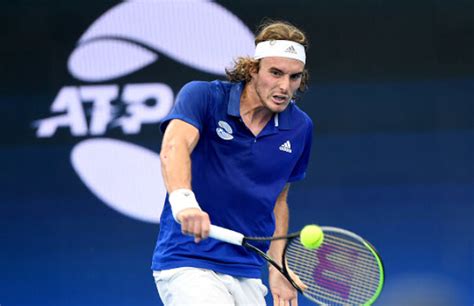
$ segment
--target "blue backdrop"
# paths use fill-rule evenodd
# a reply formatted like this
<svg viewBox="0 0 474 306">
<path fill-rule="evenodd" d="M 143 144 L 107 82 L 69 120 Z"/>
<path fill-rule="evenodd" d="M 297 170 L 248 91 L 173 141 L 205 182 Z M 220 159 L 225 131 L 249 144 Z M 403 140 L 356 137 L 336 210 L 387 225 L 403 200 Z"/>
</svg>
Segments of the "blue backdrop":
<svg viewBox="0 0 474 306">
<path fill-rule="evenodd" d="M 372 1 L 364 1 L 356 6 L 348 1 L 307 4 L 298 0 L 290 7 L 278 0 L 270 9 L 265 1 L 257 1 L 250 12 L 246 3 L 220 1 L 210 11 L 216 14 L 232 13 L 252 32 L 263 17 L 286 18 L 305 29 L 312 42 L 309 59 L 312 82 L 300 105 L 315 121 L 314 144 L 307 179 L 293 185 L 290 191 L 291 229 L 296 230 L 309 222 L 346 228 L 368 238 L 382 254 L 386 270 L 386 284 L 377 305 L 471 305 L 474 300 L 474 225 L 474 99 L 473 23 L 472 4 L 467 1 L 441 2 L 422 1 L 418 6 L 402 2 L 382 7 Z M 72 54 L 88 44 L 80 41 L 80 37 L 98 20 L 119 5 L 105 2 L 87 5 L 72 2 L 68 6 L 52 0 L 47 6 L 21 2 L 4 6 L 3 14 L 9 30 L 2 56 L 0 107 L 2 116 L 0 146 L 0 305 L 161 305 L 149 269 L 159 224 L 132 216 L 114 208 L 107 193 L 95 190 L 74 164 L 72 152 L 79 143 L 92 139 L 111 139 L 132 144 L 158 155 L 161 139 L 158 116 L 135 133 L 127 132 L 110 122 L 95 135 L 90 131 L 99 99 L 88 97 L 81 87 L 116 84 L 120 92 L 112 98 L 113 114 L 131 114 L 124 93 L 127 84 L 164 83 L 175 93 L 184 83 L 193 79 L 211 80 L 224 77 L 184 63 L 159 48 L 159 62 L 121 76 L 92 81 L 75 72 L 70 63 Z M 43 119 L 70 114 L 76 109 L 80 105 L 86 119 L 87 133 L 75 136 L 71 126 L 81 118 L 76 117 L 47 137 L 37 134 Z M 123 164 L 113 164 L 114 173 L 107 177 L 113 193 L 120 193 L 115 178 L 131 175 Z M 61 89 L 67 86 L 77 89 L 78 96 L 62 100 L 70 107 L 52 107 Z M 164 96 L 143 98 L 143 107 L 165 107 Z M 135 194 L 148 192 L 143 183 L 131 180 L 120 183 L 137 189 Z M 92 176 L 108 170 L 98 161 L 91 165 Z M 146 50 L 157 50 L 139 41 Z M 302 296 L 300 305 L 310 305 Z M 161 202 L 157 199 L 157 216 Z"/>
</svg>

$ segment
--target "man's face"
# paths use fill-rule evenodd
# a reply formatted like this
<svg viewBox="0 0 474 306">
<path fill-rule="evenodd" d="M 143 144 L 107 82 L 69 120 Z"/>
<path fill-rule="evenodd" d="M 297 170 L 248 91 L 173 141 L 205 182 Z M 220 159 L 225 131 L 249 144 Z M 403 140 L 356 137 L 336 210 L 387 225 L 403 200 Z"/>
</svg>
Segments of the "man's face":
<svg viewBox="0 0 474 306">
<path fill-rule="evenodd" d="M 292 98 L 300 86 L 304 67 L 304 64 L 298 60 L 280 57 L 267 57 L 261 59 L 259 72 L 252 73 L 252 79 L 251 83 L 254 87 L 257 97 L 263 105 L 265 107 L 272 112 L 277 113 L 284 111 L 290 102 Z"/>
</svg>

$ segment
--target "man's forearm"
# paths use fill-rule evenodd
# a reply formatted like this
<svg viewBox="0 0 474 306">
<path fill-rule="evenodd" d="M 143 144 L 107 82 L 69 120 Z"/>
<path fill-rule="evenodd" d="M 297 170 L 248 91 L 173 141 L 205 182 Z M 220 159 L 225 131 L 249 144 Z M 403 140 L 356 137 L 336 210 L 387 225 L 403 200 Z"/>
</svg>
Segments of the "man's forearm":
<svg viewBox="0 0 474 306">
<path fill-rule="evenodd" d="M 184 144 L 168 144 L 163 147 L 160 156 L 163 177 L 166 188 L 168 192 L 183 188 L 191 189 L 191 160 L 187 149 Z"/>
<path fill-rule="evenodd" d="M 286 235 L 288 231 L 289 221 L 289 211 L 287 201 L 287 197 L 289 188 L 289 184 L 287 184 L 281 193 L 276 202 L 274 210 L 275 220 L 275 229 L 274 236 Z M 285 240 L 276 240 L 271 243 L 268 253 L 271 257 L 279 263 L 280 263 L 284 248 L 285 244 Z"/>
</svg>

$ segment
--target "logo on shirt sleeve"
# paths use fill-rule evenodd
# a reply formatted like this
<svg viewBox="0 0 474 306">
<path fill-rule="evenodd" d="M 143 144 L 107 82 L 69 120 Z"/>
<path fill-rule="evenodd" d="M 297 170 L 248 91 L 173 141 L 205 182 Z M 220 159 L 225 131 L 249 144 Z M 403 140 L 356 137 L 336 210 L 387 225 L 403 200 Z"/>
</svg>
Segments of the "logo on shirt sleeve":
<svg viewBox="0 0 474 306">
<path fill-rule="evenodd" d="M 234 138 L 232 135 L 233 131 L 231 127 L 227 122 L 223 121 L 219 121 L 218 123 L 219 127 L 217 128 L 216 129 L 217 134 L 221 139 L 226 140 L 230 140 Z"/>
</svg>

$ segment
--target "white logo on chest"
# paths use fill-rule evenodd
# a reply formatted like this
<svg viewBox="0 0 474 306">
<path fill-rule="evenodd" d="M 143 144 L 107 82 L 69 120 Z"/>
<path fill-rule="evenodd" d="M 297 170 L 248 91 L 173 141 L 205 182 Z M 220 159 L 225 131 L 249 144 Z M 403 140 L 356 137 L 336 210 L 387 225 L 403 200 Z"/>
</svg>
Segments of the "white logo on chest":
<svg viewBox="0 0 474 306">
<path fill-rule="evenodd" d="M 286 142 L 282 144 L 279 148 L 279 150 L 289 153 L 292 153 L 291 144 L 289 140 L 286 141 Z"/>
<path fill-rule="evenodd" d="M 217 134 L 221 139 L 226 140 L 230 140 L 234 138 L 232 135 L 233 131 L 231 127 L 227 122 L 223 121 L 219 121 L 218 123 L 219 127 L 217 128 L 216 129 Z"/>
</svg>

